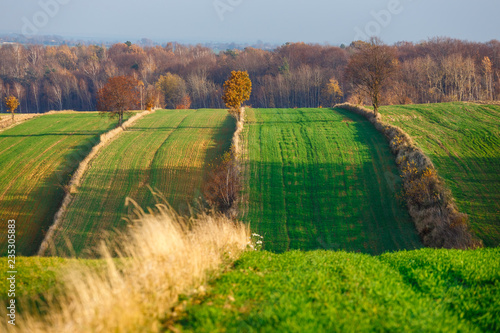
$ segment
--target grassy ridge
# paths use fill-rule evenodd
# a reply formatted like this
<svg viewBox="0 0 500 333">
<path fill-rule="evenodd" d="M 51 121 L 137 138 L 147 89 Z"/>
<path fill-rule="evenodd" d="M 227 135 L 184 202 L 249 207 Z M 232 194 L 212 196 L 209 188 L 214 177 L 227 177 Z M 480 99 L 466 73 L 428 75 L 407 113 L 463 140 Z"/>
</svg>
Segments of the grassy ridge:
<svg viewBox="0 0 500 333">
<path fill-rule="evenodd" d="M 500 330 L 500 248 L 469 251 L 425 249 L 390 253 L 375 257 L 363 254 L 326 251 L 299 252 L 293 251 L 282 254 L 266 252 L 250 252 L 243 255 L 235 264 L 233 268 L 211 283 L 206 291 L 193 297 L 182 297 L 180 304 L 176 309 L 178 315 L 175 326 L 182 331 L 211 332 L 223 331 L 232 332 L 279 332 L 372 331 L 492 332 Z M 18 259 L 16 263 L 17 273 L 16 297 L 18 301 L 27 300 L 46 299 L 45 292 L 57 293 L 64 270 L 83 265 L 98 270 L 107 266 L 104 261 L 30 257 Z M 1 280 L 0 289 L 7 290 L 8 286 L 6 278 Z M 0 266 L 6 266 L 6 258 L 0 258 Z M 6 294 L 0 300 L 5 301 Z"/>
<path fill-rule="evenodd" d="M 245 254 L 236 264 L 233 270 L 224 275 L 209 288 L 206 295 L 186 301 L 187 306 L 177 325 L 178 329 L 188 332 L 331 332 L 336 331 L 463 332 L 500 331 L 500 248 L 468 251 L 423 249 L 415 251 L 390 253 L 377 257 L 361 254 L 321 251 L 304 252 L 292 251 L 280 255 L 267 252 L 254 252 Z"/>
<path fill-rule="evenodd" d="M 18 254 L 29 255 L 35 254 L 43 238 L 43 234 L 53 221 L 54 216 L 64 195 L 63 187 L 69 181 L 70 175 L 77 168 L 78 164 L 98 141 L 100 135 L 116 126 L 116 121 L 111 121 L 100 116 L 96 113 L 62 113 L 41 116 L 4 131 L 0 133 L 0 240 L 1 255 L 5 255 L 6 248 L 7 219 L 15 219 L 17 237 L 16 250 Z"/>
<path fill-rule="evenodd" d="M 341 110 L 321 109 L 259 109 L 248 110 L 245 137 L 247 144 L 248 163 L 246 170 L 248 206 L 245 210 L 243 219 L 251 224 L 252 230 L 264 236 L 264 245 L 266 250 L 281 251 L 292 249 L 342 249 L 376 254 L 391 250 L 417 248 L 421 246 L 408 213 L 394 198 L 397 189 L 398 173 L 384 138 L 363 118 Z"/>
<path fill-rule="evenodd" d="M 460 103 L 444 103 L 442 104 L 392 106 L 382 107 L 381 112 L 384 121 L 389 122 L 400 127 L 407 132 L 432 160 L 441 176 L 445 179 L 447 185 L 451 190 L 461 211 L 466 212 L 469 216 L 472 229 L 484 242 L 486 246 L 500 246 L 500 112 L 500 106 L 479 105 Z"/>
<path fill-rule="evenodd" d="M 201 195 L 200 188 L 204 173 L 204 164 L 228 146 L 234 125 L 225 110 L 172 110 L 159 111 L 140 120 L 114 141 L 104 148 L 92 163 L 83 179 L 78 192 L 70 206 L 59 231 L 55 233 L 54 238 L 58 251 L 66 249 L 66 237 L 70 241 L 76 253 L 80 254 L 85 249 L 89 250 L 96 246 L 106 232 L 124 227 L 126 223 L 123 219 L 129 212 L 129 208 L 125 207 L 125 198 L 129 197 L 135 200 L 143 207 L 153 206 L 156 202 L 146 185 L 159 190 L 173 207 L 179 210 L 187 210 L 187 204 L 193 204 Z"/>
</svg>

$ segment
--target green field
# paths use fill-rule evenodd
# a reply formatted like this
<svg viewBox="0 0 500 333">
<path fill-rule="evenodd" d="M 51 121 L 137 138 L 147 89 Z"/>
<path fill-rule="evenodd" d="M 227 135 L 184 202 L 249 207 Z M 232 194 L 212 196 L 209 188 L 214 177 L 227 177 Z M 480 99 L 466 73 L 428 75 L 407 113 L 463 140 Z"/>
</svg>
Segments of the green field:
<svg viewBox="0 0 500 333">
<path fill-rule="evenodd" d="M 484 242 L 485 246 L 500 246 L 500 106 L 482 105 L 463 103 L 444 103 L 441 104 L 394 106 L 381 107 L 381 113 L 385 121 L 401 127 L 406 131 L 431 159 L 437 168 L 439 175 L 445 179 L 447 185 L 451 190 L 460 210 L 469 215 L 472 229 Z"/>
<path fill-rule="evenodd" d="M 147 116 L 140 120 L 119 137 L 104 148 L 91 163 L 58 231 L 53 235 L 56 248 L 62 253 L 69 254 L 66 239 L 70 241 L 76 254 L 91 255 L 90 251 L 95 247 L 106 233 L 126 226 L 125 218 L 131 212 L 125 205 L 126 197 L 132 198 L 144 208 L 155 206 L 156 200 L 149 190 L 148 185 L 162 193 L 170 204 L 179 211 L 186 212 L 189 205 L 195 205 L 201 196 L 200 190 L 204 176 L 204 166 L 229 147 L 235 123 L 225 110 L 163 110 Z"/>
<path fill-rule="evenodd" d="M 500 247 L 466 251 L 423 249 L 404 204 L 395 198 L 400 191 L 399 174 L 385 138 L 365 118 L 340 109 L 247 109 L 244 137 L 243 164 L 244 185 L 240 210 L 242 220 L 250 224 L 252 231 L 264 236 L 264 251 L 245 252 L 232 266 L 209 272 L 212 279 L 199 288 L 187 290 L 171 313 L 166 313 L 160 329 L 187 332 L 381 332 L 500 332 Z M 159 190 L 177 211 L 184 213 L 199 200 L 208 165 L 229 147 L 236 123 L 225 110 L 161 110 L 144 117 L 102 149 L 91 163 L 54 239 L 59 254 L 94 257 L 93 247 L 111 231 L 125 227 L 130 208 L 125 206 L 125 197 L 131 197 L 145 208 L 157 203 L 147 185 Z M 114 127 L 116 123 L 89 113 L 66 113 L 39 117 L 0 133 L 0 224 L 12 218 L 17 219 L 17 248 L 26 256 L 37 250 L 45 229 L 51 224 L 71 174 L 97 141 L 98 135 Z M 457 103 L 382 107 L 383 119 L 403 128 L 431 158 L 462 209 L 470 215 L 472 227 L 488 246 L 498 246 L 500 237 L 500 127 L 500 107 Z M 18 257 L 16 261 L 16 300 L 18 315 L 39 310 L 43 313 L 52 310 L 43 303 L 63 293 L 65 272 L 84 266 L 100 271 L 106 268 L 106 260 Z M 4 278 L 0 283 L 0 290 L 8 290 L 9 282 Z M 0 258 L 0 266 L 7 267 L 7 258 Z M 0 304 L 9 301 L 4 291 Z M 0 246 L 6 248 L 4 230 Z M 412 251 L 384 252 L 418 248 Z M 115 259 L 120 268 L 123 259 Z M 67 239 L 73 248 L 67 249 Z"/>
<path fill-rule="evenodd" d="M 245 180 L 248 184 L 244 194 L 249 203 L 243 207 L 243 220 L 249 222 L 253 231 L 264 236 L 264 249 L 279 252 L 292 249 L 341 249 L 375 254 L 400 249 L 412 249 L 422 247 L 413 224 L 405 208 L 396 199 L 399 176 L 396 166 L 385 139 L 369 122 L 344 110 L 320 109 L 250 109 L 247 113 L 247 120 L 245 133 L 246 151 Z"/>
<path fill-rule="evenodd" d="M 327 251 L 292 251 L 281 254 L 262 251 L 246 252 L 235 264 L 233 268 L 205 286 L 206 292 L 196 295 L 182 296 L 176 309 L 177 315 L 164 326 L 187 332 L 332 332 L 341 331 L 448 332 L 498 332 L 500 328 L 500 248 L 469 251 L 425 249 L 390 253 L 377 256 L 355 253 Z M 18 259 L 16 264 L 18 272 L 16 296 L 18 301 L 34 300 L 38 303 L 60 292 L 64 271 L 83 265 L 98 270 L 105 267 L 104 261 L 30 257 Z M 4 278 L 0 283 L 0 290 L 8 290 L 8 282 Z M 0 258 L 0 265 L 5 266 L 7 262 L 6 258 Z M 7 300 L 5 295 L 0 297 L 0 302 Z"/>
<path fill-rule="evenodd" d="M 16 251 L 18 255 L 31 255 L 37 252 L 45 232 L 52 223 L 64 195 L 63 186 L 68 183 L 72 173 L 76 170 L 80 161 L 84 159 L 93 146 L 99 142 L 99 135 L 115 127 L 117 122 L 102 117 L 97 113 L 61 113 L 42 116 L 25 122 L 0 133 L 0 243 L 1 255 L 6 255 L 7 247 L 7 220 L 16 219 Z"/>
<path fill-rule="evenodd" d="M 188 332 L 482 332 L 499 332 L 500 325 L 500 248 L 469 251 L 424 249 L 414 251 L 389 253 L 376 257 L 363 254 L 327 251 L 317 251 L 305 252 L 293 251 L 282 254 L 263 252 L 245 253 L 232 270 L 210 285 L 205 295 L 193 298 L 186 297 L 186 309 L 176 324 L 178 330 Z"/>
</svg>

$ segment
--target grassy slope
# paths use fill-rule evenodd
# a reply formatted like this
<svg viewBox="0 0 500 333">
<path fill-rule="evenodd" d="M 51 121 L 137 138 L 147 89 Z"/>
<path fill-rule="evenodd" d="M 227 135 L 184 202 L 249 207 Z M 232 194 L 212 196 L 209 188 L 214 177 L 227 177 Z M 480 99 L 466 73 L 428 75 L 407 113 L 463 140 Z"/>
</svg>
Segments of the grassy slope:
<svg viewBox="0 0 500 333">
<path fill-rule="evenodd" d="M 42 116 L 28 121 L 0 133 L 0 243 L 1 255 L 5 255 L 6 247 L 7 219 L 13 219 L 17 221 L 16 227 L 17 237 L 16 249 L 17 254 L 30 255 L 35 254 L 43 238 L 43 232 L 49 227 L 60 204 L 64 194 L 63 186 L 69 181 L 70 175 L 77 168 L 78 164 L 98 141 L 99 135 L 115 127 L 116 123 L 100 116 L 96 113 L 62 113 Z"/>
<path fill-rule="evenodd" d="M 15 297 L 18 308 L 17 310 L 23 312 L 26 308 L 30 309 L 34 305 L 46 305 L 43 303 L 59 293 L 64 283 L 64 276 L 66 271 L 83 266 L 89 267 L 98 270 L 102 270 L 106 265 L 105 261 L 100 260 L 67 259 L 55 257 L 48 258 L 38 257 L 17 257 L 15 263 L 16 273 L 16 284 Z M 0 279 L 0 288 L 3 292 L 0 295 L 0 304 L 8 302 L 9 281 L 5 278 Z M 8 267 L 7 258 L 0 258 L 0 267 Z"/>
<path fill-rule="evenodd" d="M 279 254 L 264 252 L 247 253 L 237 262 L 233 270 L 227 273 L 209 287 L 207 294 L 186 301 L 187 306 L 177 322 L 177 327 L 181 330 L 191 332 L 325 332 L 339 331 L 452 332 L 500 331 L 500 248 L 471 251 L 439 250 L 426 249 L 414 251 L 390 253 L 377 257 L 362 254 L 323 251 L 301 252 L 295 251 Z"/>
<path fill-rule="evenodd" d="M 403 128 L 417 143 L 432 160 L 441 176 L 446 180 L 447 186 L 451 189 L 460 209 L 468 214 L 473 231 L 483 240 L 486 246 L 500 246 L 500 106 L 494 106 L 456 103 L 397 106 L 382 107 L 381 111 L 385 120 Z"/>
<path fill-rule="evenodd" d="M 330 251 L 290 252 L 279 254 L 267 252 L 248 252 L 237 261 L 232 269 L 210 284 L 206 292 L 193 297 L 181 297 L 181 306 L 175 308 L 178 315 L 175 323 L 169 322 L 168 326 L 174 325 L 182 331 L 211 332 L 315 332 L 348 331 L 388 331 L 405 332 L 412 331 L 461 332 L 476 331 L 492 332 L 500 330 L 500 248 L 469 251 L 427 249 L 389 253 L 374 257 L 363 254 Z M 17 304 L 29 300 L 41 301 L 48 298 L 45 292 L 57 293 L 65 270 L 80 265 L 101 269 L 105 263 L 99 260 L 83 260 L 33 257 L 29 258 L 18 258 L 16 263 L 17 275 L 16 294 Z M 7 279 L 1 279 L 0 290 L 8 290 Z M 0 266 L 4 267 L 8 264 L 6 258 L 0 258 Z M 7 297 L 5 293 L 0 298 L 0 302 L 5 302 Z"/>
<path fill-rule="evenodd" d="M 200 188 L 203 177 L 204 164 L 227 147 L 234 129 L 234 123 L 225 110 L 171 110 L 159 111 L 140 120 L 117 139 L 104 148 L 92 163 L 83 180 L 78 193 L 69 208 L 60 231 L 55 234 L 54 239 L 58 250 L 63 251 L 67 248 L 65 238 L 70 240 L 76 253 L 81 254 L 83 250 L 90 249 L 96 245 L 106 231 L 123 227 L 126 223 L 123 219 L 129 212 L 125 204 L 126 196 L 134 199 L 143 207 L 153 206 L 156 202 L 149 190 L 147 185 L 159 190 L 174 208 L 184 210 L 201 195 Z"/>
<path fill-rule="evenodd" d="M 390 250 L 417 248 L 421 246 L 408 213 L 395 199 L 395 180 L 399 179 L 397 169 L 384 138 L 364 119 L 341 110 L 321 109 L 250 109 L 247 113 L 245 139 L 248 144 L 247 152 L 249 163 L 246 167 L 246 178 L 249 184 L 246 195 L 249 202 L 243 219 L 251 224 L 252 230 L 264 236 L 265 249 L 279 252 L 288 249 L 344 249 L 378 254 Z"/>
</svg>

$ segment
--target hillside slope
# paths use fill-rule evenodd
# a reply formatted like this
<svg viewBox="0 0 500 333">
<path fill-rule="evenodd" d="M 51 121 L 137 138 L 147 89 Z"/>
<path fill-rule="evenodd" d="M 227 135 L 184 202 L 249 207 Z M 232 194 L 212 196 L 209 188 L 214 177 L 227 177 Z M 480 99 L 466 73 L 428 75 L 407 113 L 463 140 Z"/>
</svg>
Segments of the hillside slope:
<svg viewBox="0 0 500 333">
<path fill-rule="evenodd" d="M 441 332 L 498 332 L 500 327 L 500 248 L 469 251 L 425 249 L 390 253 L 375 257 L 363 254 L 330 251 L 290 252 L 278 254 L 263 251 L 246 252 L 230 270 L 203 287 L 195 295 L 183 295 L 173 313 L 166 314 L 167 319 L 162 330 L 175 328 L 179 331 L 192 332 L 315 332 L 350 331 Z M 17 259 L 18 274 L 16 295 L 18 301 L 33 300 L 38 303 L 57 294 L 62 283 L 65 270 L 84 265 L 97 271 L 107 266 L 103 260 L 91 260 L 31 257 Z M 8 290 L 8 281 L 4 278 L 0 283 L 0 289 Z M 7 266 L 7 258 L 0 258 L 0 265 Z M 0 300 L 6 301 L 6 293 Z"/>
<path fill-rule="evenodd" d="M 175 325 L 178 330 L 188 332 L 363 332 L 383 331 L 404 332 L 492 332 L 500 330 L 500 248 L 469 251 L 424 249 L 414 251 L 389 253 L 377 257 L 361 254 L 326 251 L 299 252 L 293 251 L 282 254 L 275 254 L 267 252 L 253 252 L 245 254 L 235 265 L 233 269 L 209 286 L 205 295 L 186 299 Z"/>
<path fill-rule="evenodd" d="M 384 121 L 391 123 L 404 129 L 432 160 L 438 171 L 439 175 L 445 179 L 446 185 L 450 188 L 460 210 L 469 215 L 471 228 L 484 242 L 486 246 L 500 246 L 500 106 L 465 103 L 443 103 L 439 104 L 393 106 L 382 107 L 381 112 Z"/>
<path fill-rule="evenodd" d="M 32 119 L 0 133 L 0 249 L 6 249 L 7 220 L 16 219 L 16 252 L 20 255 L 31 255 L 36 253 L 46 231 L 51 224 L 64 195 L 64 187 L 68 182 L 72 174 L 95 144 L 99 142 L 99 135 L 117 126 L 116 122 L 100 116 L 98 113 L 61 113 L 45 115 Z M 6 255 L 3 250 L 1 255 Z"/>
<path fill-rule="evenodd" d="M 148 187 L 158 190 L 175 209 L 186 212 L 189 205 L 195 205 L 201 194 L 200 190 L 204 174 L 204 166 L 221 152 L 228 148 L 235 123 L 225 110 L 163 110 L 147 116 L 137 122 L 102 150 L 92 162 L 83 179 L 79 189 L 68 209 L 62 224 L 55 233 L 53 239 L 60 254 L 69 254 L 66 239 L 70 241 L 76 254 L 89 255 L 92 250 L 107 233 L 125 227 L 127 217 L 133 207 L 125 207 L 126 197 L 134 199 L 142 208 L 153 207 L 156 202 Z"/>
<path fill-rule="evenodd" d="M 243 208 L 243 220 L 250 223 L 253 231 L 264 236 L 266 250 L 279 252 L 291 249 L 341 249 L 377 254 L 392 250 L 417 248 L 421 246 L 413 224 L 405 208 L 396 199 L 399 183 L 399 175 L 393 158 L 384 137 L 365 119 L 342 110 L 320 109 L 250 109 L 247 113 L 247 120 L 245 134 L 247 161 L 245 176 L 247 184 L 244 195 L 248 202 Z"/>
</svg>

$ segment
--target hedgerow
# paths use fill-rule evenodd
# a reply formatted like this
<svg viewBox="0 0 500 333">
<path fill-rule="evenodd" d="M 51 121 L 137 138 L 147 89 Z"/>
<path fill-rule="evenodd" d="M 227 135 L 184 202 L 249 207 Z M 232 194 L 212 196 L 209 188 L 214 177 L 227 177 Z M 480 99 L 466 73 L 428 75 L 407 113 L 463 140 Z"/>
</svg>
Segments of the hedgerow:
<svg viewBox="0 0 500 333">
<path fill-rule="evenodd" d="M 400 128 L 383 122 L 380 115 L 368 109 L 347 103 L 334 106 L 364 116 L 373 124 L 377 130 L 384 134 L 389 141 L 390 148 L 395 157 L 403 182 L 403 192 L 409 212 L 415 224 L 417 230 L 425 246 L 437 248 L 448 248 L 465 249 L 482 247 L 482 241 L 474 237 L 469 230 L 467 214 L 461 213 L 458 209 L 449 189 L 445 185 L 443 180 L 438 176 L 437 171 L 429 157 L 415 144 L 410 136 Z"/>
</svg>

